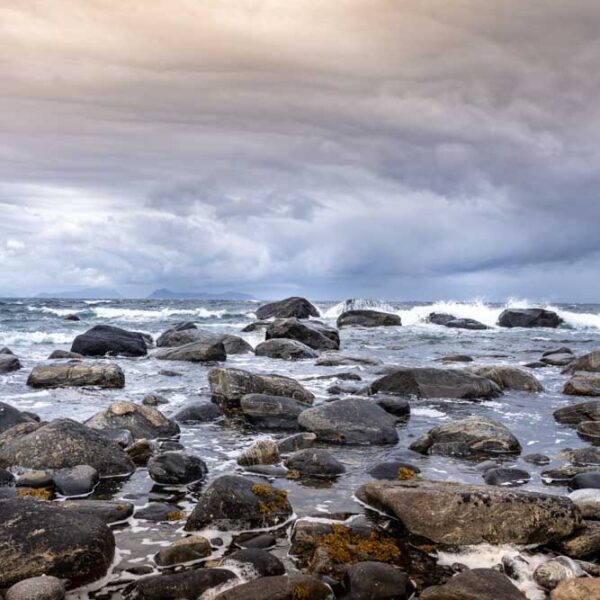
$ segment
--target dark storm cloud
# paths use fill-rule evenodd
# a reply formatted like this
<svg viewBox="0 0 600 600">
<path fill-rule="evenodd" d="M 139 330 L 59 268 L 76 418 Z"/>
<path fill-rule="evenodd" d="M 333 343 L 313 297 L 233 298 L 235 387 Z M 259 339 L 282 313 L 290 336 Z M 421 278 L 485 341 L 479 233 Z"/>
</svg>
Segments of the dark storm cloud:
<svg viewBox="0 0 600 600">
<path fill-rule="evenodd" d="M 303 292 L 321 296 L 370 295 L 405 298 L 523 295 L 591 300 L 600 290 L 594 274 L 600 265 L 599 136 L 600 49 L 596 29 L 600 16 L 598 2 L 455 0 L 288 2 L 277 0 L 114 2 L 6 0 L 0 3 L 1 56 L 0 123 L 0 290 L 10 294 L 102 285 L 139 293 L 158 286 L 200 289 L 234 288 L 269 295 Z"/>
</svg>

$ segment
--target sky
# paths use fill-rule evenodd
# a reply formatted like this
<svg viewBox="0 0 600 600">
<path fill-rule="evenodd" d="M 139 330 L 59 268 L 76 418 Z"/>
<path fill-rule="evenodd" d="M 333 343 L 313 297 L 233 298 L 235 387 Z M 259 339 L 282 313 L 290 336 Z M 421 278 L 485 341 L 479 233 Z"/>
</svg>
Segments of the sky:
<svg viewBox="0 0 600 600">
<path fill-rule="evenodd" d="M 300 294 L 319 299 L 358 297 L 407 300 L 528 298 L 538 300 L 595 302 L 600 299 L 600 4 L 595 0 L 293 0 L 0 0 L 0 295 L 30 295 L 42 292 L 107 286 L 129 296 L 142 296 L 156 288 L 208 291 L 235 290 L 266 299 Z"/>
</svg>

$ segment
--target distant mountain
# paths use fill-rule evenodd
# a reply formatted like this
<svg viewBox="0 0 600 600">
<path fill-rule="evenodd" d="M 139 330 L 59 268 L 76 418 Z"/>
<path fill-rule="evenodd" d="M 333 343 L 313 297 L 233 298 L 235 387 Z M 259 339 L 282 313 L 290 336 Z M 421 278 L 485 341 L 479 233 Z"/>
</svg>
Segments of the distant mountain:
<svg viewBox="0 0 600 600">
<path fill-rule="evenodd" d="M 119 299 L 123 297 L 115 289 L 103 288 L 86 288 L 74 291 L 52 292 L 44 292 L 40 293 L 35 297 L 40 298 L 67 299 Z"/>
<path fill-rule="evenodd" d="M 214 300 L 248 301 L 250 301 L 257 299 L 251 295 L 237 292 L 229 291 L 215 293 L 197 292 L 177 292 L 163 288 L 153 291 L 146 299 L 191 299 Z"/>
</svg>

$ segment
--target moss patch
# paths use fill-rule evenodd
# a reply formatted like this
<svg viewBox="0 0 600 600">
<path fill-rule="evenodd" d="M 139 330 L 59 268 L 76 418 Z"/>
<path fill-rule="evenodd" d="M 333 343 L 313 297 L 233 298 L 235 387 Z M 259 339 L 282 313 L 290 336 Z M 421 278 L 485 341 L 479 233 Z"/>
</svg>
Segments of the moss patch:
<svg viewBox="0 0 600 600">
<path fill-rule="evenodd" d="M 282 510 L 287 506 L 287 492 L 262 484 L 254 484 L 251 489 L 252 493 L 261 498 L 258 502 L 259 511 L 265 516 L 277 511 Z"/>
<path fill-rule="evenodd" d="M 416 472 L 411 469 L 407 467 L 400 467 L 397 472 L 396 477 L 397 480 L 404 481 L 412 479 L 416 476 Z"/>
<path fill-rule="evenodd" d="M 45 488 L 21 488 L 17 490 L 17 495 L 20 497 L 32 497 L 37 499 L 42 500 L 48 501 L 52 499 L 53 493 L 51 489 Z"/>
</svg>

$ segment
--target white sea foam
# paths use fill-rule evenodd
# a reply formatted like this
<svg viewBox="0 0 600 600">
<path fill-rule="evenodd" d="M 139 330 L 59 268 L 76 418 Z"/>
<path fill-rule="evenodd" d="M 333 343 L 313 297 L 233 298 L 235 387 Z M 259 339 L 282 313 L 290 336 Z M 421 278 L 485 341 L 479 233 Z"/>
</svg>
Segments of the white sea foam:
<svg viewBox="0 0 600 600">
<path fill-rule="evenodd" d="M 222 318 L 229 314 L 239 314 L 237 313 L 230 313 L 226 310 L 212 310 L 202 307 L 191 309 L 186 309 L 175 307 L 166 307 L 158 309 L 138 309 L 119 307 L 96 307 L 91 309 L 99 318 L 114 319 L 121 319 L 129 321 L 142 321 L 167 319 L 178 315 L 204 319 L 213 318 Z"/>
<path fill-rule="evenodd" d="M 5 331 L 0 333 L 0 346 L 39 344 L 70 344 L 77 333 L 72 332 L 55 332 L 35 331 L 31 332 L 15 331 Z"/>
</svg>

